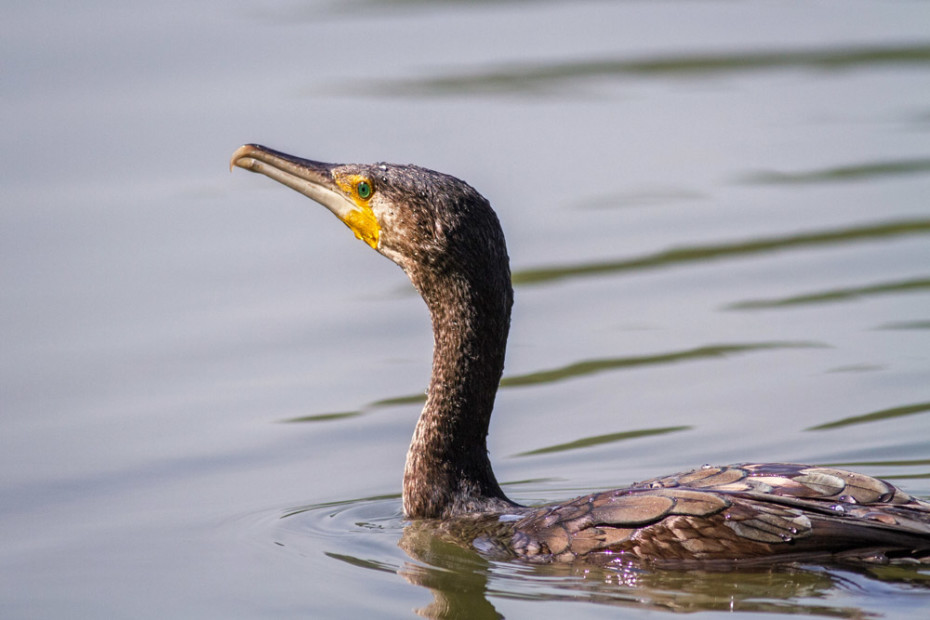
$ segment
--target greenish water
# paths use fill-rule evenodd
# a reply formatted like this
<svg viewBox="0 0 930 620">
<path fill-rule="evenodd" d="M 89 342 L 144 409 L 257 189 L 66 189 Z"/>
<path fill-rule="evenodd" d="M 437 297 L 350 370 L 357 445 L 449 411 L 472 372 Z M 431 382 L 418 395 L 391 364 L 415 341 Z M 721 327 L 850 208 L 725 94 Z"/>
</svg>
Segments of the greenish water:
<svg viewBox="0 0 930 620">
<path fill-rule="evenodd" d="M 2 23 L 4 144 L 0 217 L 0 617 L 89 617 L 651 617 L 679 613 L 755 617 L 924 618 L 930 605 L 930 572 L 918 568 L 791 565 L 775 569 L 720 572 L 525 566 L 452 547 L 402 519 L 399 495 L 403 460 L 428 377 L 431 341 L 426 310 L 399 270 L 358 241 L 325 210 L 265 179 L 226 169 L 237 146 L 252 141 L 320 160 L 414 162 L 463 177 L 492 200 L 507 233 L 516 293 L 511 342 L 490 440 L 492 461 L 509 495 L 524 503 L 552 501 L 710 463 L 789 461 L 842 466 L 891 479 L 913 494 L 930 497 L 930 9 L 926 3 L 600 2 L 276 2 L 36 3 L 6 7 Z"/>
</svg>

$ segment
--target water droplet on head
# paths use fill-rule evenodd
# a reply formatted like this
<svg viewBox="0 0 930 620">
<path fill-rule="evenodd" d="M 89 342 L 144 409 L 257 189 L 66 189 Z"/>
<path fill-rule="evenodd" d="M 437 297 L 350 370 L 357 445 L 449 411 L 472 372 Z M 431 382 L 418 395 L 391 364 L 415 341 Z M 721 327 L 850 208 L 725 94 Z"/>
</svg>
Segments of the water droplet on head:
<svg viewBox="0 0 930 620">
<path fill-rule="evenodd" d="M 853 496 L 849 495 L 842 495 L 838 497 L 839 501 L 850 504 L 854 504 L 858 503 L 856 499 Z"/>
<path fill-rule="evenodd" d="M 834 511 L 839 512 L 841 513 L 846 511 L 845 507 L 839 504 L 835 504 L 830 506 L 830 508 Z"/>
<path fill-rule="evenodd" d="M 783 541 L 787 543 L 793 541 L 793 537 L 787 534 L 781 534 L 780 536 Z"/>
</svg>

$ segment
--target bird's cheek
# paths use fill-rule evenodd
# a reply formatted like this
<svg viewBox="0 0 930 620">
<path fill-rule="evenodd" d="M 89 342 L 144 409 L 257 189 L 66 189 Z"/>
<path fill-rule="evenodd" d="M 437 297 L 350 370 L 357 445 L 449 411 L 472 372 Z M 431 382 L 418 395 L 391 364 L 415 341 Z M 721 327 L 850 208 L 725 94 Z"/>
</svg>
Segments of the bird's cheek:
<svg viewBox="0 0 930 620">
<path fill-rule="evenodd" d="M 370 207 L 366 205 L 354 209 L 347 214 L 344 221 L 348 227 L 352 230 L 357 238 L 363 241 L 374 249 L 378 249 L 379 245 L 381 228 Z"/>
</svg>

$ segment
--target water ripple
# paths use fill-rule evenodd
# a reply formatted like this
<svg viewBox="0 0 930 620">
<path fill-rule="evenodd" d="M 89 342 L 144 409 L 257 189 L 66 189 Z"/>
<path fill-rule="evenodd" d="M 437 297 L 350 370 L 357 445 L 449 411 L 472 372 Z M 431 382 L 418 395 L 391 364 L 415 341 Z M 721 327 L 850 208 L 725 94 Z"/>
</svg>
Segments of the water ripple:
<svg viewBox="0 0 930 620">
<path fill-rule="evenodd" d="M 528 374 L 505 377 L 501 382 L 501 387 L 512 387 L 534 385 L 543 383 L 548 384 L 580 376 L 587 376 L 606 371 L 630 367 L 639 367 L 700 359 L 715 358 L 756 351 L 777 349 L 818 348 L 826 345 L 812 342 L 762 342 L 734 344 L 710 345 L 685 350 L 653 355 L 595 359 L 577 362 L 561 367 L 533 372 Z"/>
<path fill-rule="evenodd" d="M 930 290 L 930 278 L 917 278 L 908 280 L 896 281 L 857 287 L 849 287 L 781 298 L 762 300 L 750 300 L 738 302 L 725 306 L 725 310 L 756 310 L 845 301 L 870 296 L 916 292 L 925 292 Z"/>
<path fill-rule="evenodd" d="M 592 446 L 651 436 L 661 435 L 694 429 L 691 425 L 666 427 L 620 432 L 587 437 L 573 441 L 549 446 L 519 453 L 514 456 L 520 457 L 568 451 L 587 448 Z"/>
<path fill-rule="evenodd" d="M 907 321 L 886 323 L 875 328 L 877 329 L 882 330 L 926 330 L 930 329 L 930 320 L 923 321 L 917 320 L 919 321 Z"/>
<path fill-rule="evenodd" d="M 684 264 L 700 263 L 727 257 L 747 256 L 784 250 L 834 245 L 911 235 L 930 235 L 930 219 L 906 219 L 864 225 L 726 243 L 680 247 L 634 258 L 589 262 L 572 265 L 554 265 L 518 270 L 513 273 L 514 285 L 537 284 L 565 279 L 611 273 L 668 267 Z"/>
<path fill-rule="evenodd" d="M 872 162 L 799 172 L 762 171 L 748 174 L 743 176 L 740 181 L 745 183 L 766 184 L 802 184 L 847 181 L 866 181 L 881 177 L 930 173 L 930 158 L 915 158 Z"/>
<path fill-rule="evenodd" d="M 342 93 L 363 96 L 416 97 L 491 94 L 567 95 L 574 91 L 564 86 L 584 81 L 640 77 L 693 78 L 742 73 L 755 73 L 790 70 L 827 71 L 849 70 L 887 66 L 930 67 L 930 45 L 921 41 L 912 44 L 865 46 L 842 46 L 804 50 L 739 50 L 723 53 L 690 53 L 634 59 L 626 58 L 597 58 L 543 62 L 518 62 L 480 69 L 457 75 L 446 74 L 420 78 L 373 81 L 347 85 L 336 90 Z"/>
<path fill-rule="evenodd" d="M 843 418 L 835 421 L 807 428 L 808 431 L 830 430 L 843 427 L 893 419 L 901 417 L 930 412 L 930 402 L 925 402 L 901 406 L 899 406 L 855 416 Z"/>
</svg>

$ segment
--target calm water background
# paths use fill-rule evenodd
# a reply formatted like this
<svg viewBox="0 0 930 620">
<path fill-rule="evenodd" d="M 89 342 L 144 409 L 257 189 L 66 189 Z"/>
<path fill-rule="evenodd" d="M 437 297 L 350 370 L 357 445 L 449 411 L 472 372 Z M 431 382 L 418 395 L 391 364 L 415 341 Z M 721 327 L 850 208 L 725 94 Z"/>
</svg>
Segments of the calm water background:
<svg viewBox="0 0 930 620">
<path fill-rule="evenodd" d="M 517 290 L 511 345 L 490 444 L 499 479 L 520 502 L 553 500 L 704 464 L 771 459 L 843 465 L 892 479 L 916 495 L 930 495 L 930 4 L 924 2 L 371 2 L 7 2 L 1 22 L 3 136 L 0 221 L 0 614 L 4 617 L 497 617 L 657 617 L 656 611 L 761 612 L 837 617 L 925 618 L 930 602 L 929 572 L 805 567 L 753 573 L 602 572 L 493 563 L 404 529 L 398 496 L 403 459 L 427 379 L 431 342 L 426 311 L 400 270 L 359 243 L 323 208 L 262 178 L 226 168 L 232 150 L 250 140 L 323 161 L 412 161 L 464 177 L 492 200 L 507 231 Z"/>
</svg>

